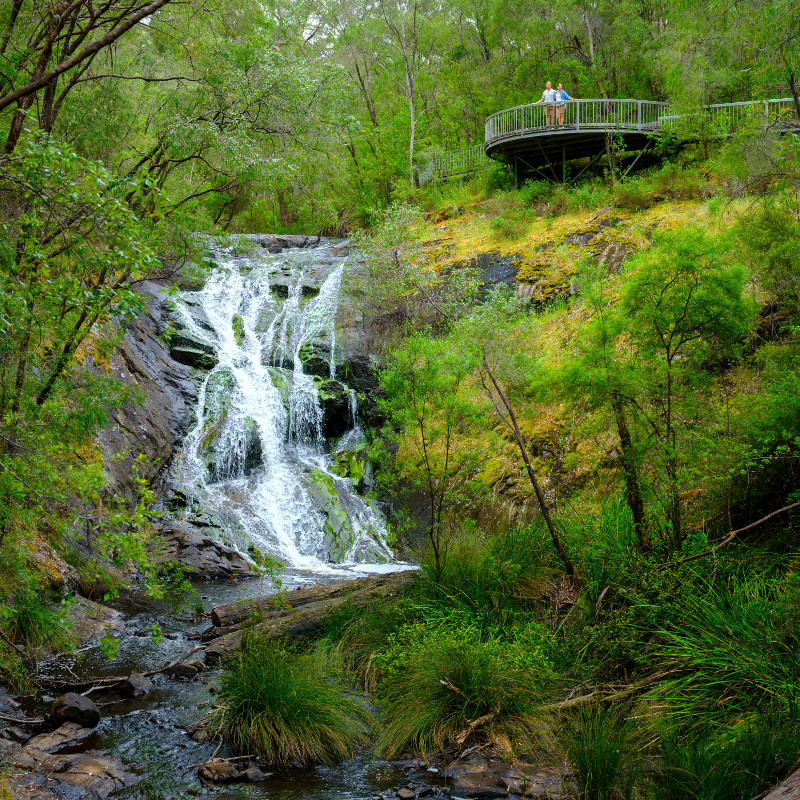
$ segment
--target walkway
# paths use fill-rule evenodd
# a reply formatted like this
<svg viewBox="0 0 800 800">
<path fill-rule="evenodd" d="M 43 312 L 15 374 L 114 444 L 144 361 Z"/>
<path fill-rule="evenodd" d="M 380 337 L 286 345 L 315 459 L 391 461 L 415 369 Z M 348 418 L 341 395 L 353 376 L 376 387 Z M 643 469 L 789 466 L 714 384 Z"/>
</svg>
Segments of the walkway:
<svg viewBox="0 0 800 800">
<path fill-rule="evenodd" d="M 621 150 L 642 152 L 653 140 L 652 133 L 671 128 L 684 135 L 695 130 L 711 137 L 726 136 L 749 121 L 759 120 L 785 131 L 800 132 L 800 120 L 792 98 L 710 105 L 689 113 L 674 114 L 670 103 L 640 100 L 596 99 L 567 101 L 564 107 L 563 126 L 546 127 L 544 104 L 529 104 L 496 112 L 486 120 L 484 143 L 434 156 L 425 176 L 447 177 L 476 171 L 487 163 L 487 158 L 502 158 L 519 170 L 561 181 L 565 162 L 582 158 L 599 159 L 605 152 L 609 137 L 613 137 Z"/>
</svg>

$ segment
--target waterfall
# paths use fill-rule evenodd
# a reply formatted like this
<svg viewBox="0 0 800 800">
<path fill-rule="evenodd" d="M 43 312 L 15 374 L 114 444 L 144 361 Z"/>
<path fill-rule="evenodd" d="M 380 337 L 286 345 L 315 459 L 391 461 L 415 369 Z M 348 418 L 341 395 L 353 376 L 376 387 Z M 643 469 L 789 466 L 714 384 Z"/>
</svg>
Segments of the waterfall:
<svg viewBox="0 0 800 800">
<path fill-rule="evenodd" d="M 326 258 L 324 248 L 245 257 L 228 248 L 213 252 L 216 267 L 200 291 L 182 293 L 174 303 L 173 317 L 186 334 L 213 348 L 218 363 L 205 377 L 199 390 L 196 411 L 197 423 L 184 442 L 174 475 L 187 497 L 187 517 L 201 513 L 214 517 L 226 540 L 244 552 L 254 548 L 293 567 L 318 569 L 328 563 L 382 563 L 392 560 L 388 532 L 380 513 L 356 490 L 354 475 L 342 475 L 343 465 L 359 458 L 365 463 L 364 436 L 358 425 L 356 392 L 334 380 L 335 321 L 346 260 Z M 339 438 L 334 454 L 326 453 L 320 387 L 330 392 L 332 386 L 344 390 L 350 430 Z M 305 372 L 304 351 L 323 340 L 330 344 L 330 358 L 323 376 Z M 311 269 L 318 275 L 325 264 L 330 266 L 315 297 L 304 297 L 305 280 Z"/>
</svg>

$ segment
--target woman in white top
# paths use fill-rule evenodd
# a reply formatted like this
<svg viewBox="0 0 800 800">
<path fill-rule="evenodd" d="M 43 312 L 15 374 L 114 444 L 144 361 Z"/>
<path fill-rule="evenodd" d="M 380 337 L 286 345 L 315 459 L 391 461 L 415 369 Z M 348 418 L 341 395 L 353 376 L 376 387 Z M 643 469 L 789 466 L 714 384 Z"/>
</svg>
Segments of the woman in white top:
<svg viewBox="0 0 800 800">
<path fill-rule="evenodd" d="M 542 103 L 546 104 L 544 110 L 545 114 L 546 128 L 554 127 L 555 123 L 556 96 L 557 92 L 553 89 L 550 81 L 547 81 L 545 89 L 540 100 L 536 104 Z"/>
</svg>

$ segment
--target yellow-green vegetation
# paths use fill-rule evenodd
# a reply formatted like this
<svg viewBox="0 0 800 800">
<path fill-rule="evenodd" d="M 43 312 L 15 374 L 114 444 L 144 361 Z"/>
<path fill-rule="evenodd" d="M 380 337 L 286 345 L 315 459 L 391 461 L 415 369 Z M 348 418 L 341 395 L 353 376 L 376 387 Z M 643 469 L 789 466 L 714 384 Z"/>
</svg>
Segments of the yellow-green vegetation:
<svg viewBox="0 0 800 800">
<path fill-rule="evenodd" d="M 347 757 L 366 743 L 371 718 L 364 701 L 331 679 L 318 655 L 294 652 L 267 638 L 247 635 L 237 656 L 225 666 L 220 693 L 222 703 L 209 725 L 214 732 L 223 736 L 241 752 L 263 754 L 270 762 L 280 765 L 313 762 L 330 763 Z"/>
</svg>

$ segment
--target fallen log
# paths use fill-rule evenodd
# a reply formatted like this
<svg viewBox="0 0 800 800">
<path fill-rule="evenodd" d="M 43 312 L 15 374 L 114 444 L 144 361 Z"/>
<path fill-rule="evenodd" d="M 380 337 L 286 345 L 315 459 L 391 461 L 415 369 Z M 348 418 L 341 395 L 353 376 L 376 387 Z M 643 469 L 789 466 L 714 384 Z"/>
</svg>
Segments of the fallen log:
<svg viewBox="0 0 800 800">
<path fill-rule="evenodd" d="M 211 640 L 206 646 L 206 663 L 213 664 L 227 657 L 240 647 L 245 629 L 255 629 L 270 637 L 298 638 L 317 634 L 332 613 L 347 605 L 360 608 L 401 593 L 412 585 L 416 572 L 404 571 L 335 583 L 286 593 L 280 606 L 276 607 L 275 596 L 224 604 L 212 610 L 211 619 L 216 623 L 203 637 Z"/>
<path fill-rule="evenodd" d="M 296 589 L 277 595 L 269 595 L 230 602 L 213 607 L 209 615 L 214 629 L 220 629 L 224 632 L 230 632 L 231 627 L 251 620 L 255 616 L 279 616 L 285 612 L 287 608 L 296 608 L 312 602 L 323 601 L 347 595 L 355 595 L 365 591 L 380 593 L 385 587 L 391 590 L 398 586 L 405 586 L 412 579 L 413 571 L 404 571 L 370 576 L 328 584 Z"/>
<path fill-rule="evenodd" d="M 766 793 L 758 796 L 764 800 L 800 800 L 800 769 L 795 769 L 786 779 Z"/>
</svg>

